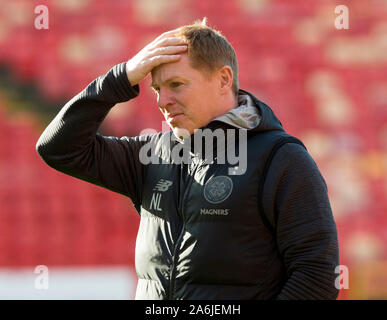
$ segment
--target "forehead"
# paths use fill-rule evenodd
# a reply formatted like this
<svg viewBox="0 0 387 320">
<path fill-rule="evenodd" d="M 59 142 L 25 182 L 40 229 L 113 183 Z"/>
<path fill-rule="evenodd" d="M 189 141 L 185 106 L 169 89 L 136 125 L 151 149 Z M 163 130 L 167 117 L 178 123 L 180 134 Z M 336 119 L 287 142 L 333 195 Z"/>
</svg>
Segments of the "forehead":
<svg viewBox="0 0 387 320">
<path fill-rule="evenodd" d="M 158 84 L 159 85 L 168 80 L 174 77 L 189 79 L 194 79 L 202 76 L 202 73 L 196 69 L 192 68 L 190 64 L 189 58 L 187 54 L 182 54 L 180 60 L 176 62 L 169 63 L 163 64 L 151 70 L 152 80 L 152 85 Z"/>
</svg>

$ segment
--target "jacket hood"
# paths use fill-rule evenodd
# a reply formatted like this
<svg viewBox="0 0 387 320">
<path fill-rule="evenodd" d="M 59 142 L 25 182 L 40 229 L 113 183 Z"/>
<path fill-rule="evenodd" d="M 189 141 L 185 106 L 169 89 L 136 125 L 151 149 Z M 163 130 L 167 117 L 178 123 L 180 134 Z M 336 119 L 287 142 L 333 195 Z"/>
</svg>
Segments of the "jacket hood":
<svg viewBox="0 0 387 320">
<path fill-rule="evenodd" d="M 215 121 L 219 121 L 237 128 L 255 131 L 284 130 L 282 125 L 278 118 L 275 115 L 271 108 L 247 91 L 240 89 L 238 93 L 238 107 L 232 109 L 226 113 L 212 120 L 211 122 Z"/>
<path fill-rule="evenodd" d="M 284 131 L 283 126 L 270 107 L 245 90 L 240 89 L 238 93 L 238 107 L 230 110 L 226 113 L 214 119 L 206 126 L 201 129 L 207 128 L 214 129 L 224 127 L 223 123 L 239 129 L 245 129 L 252 132 L 260 132 L 277 130 Z M 177 144 L 187 145 L 192 151 L 195 139 L 195 134 L 191 134 L 190 139 L 181 139 L 173 134 L 172 130 L 162 136 L 156 148 L 156 154 L 165 159 L 170 159 L 171 155 L 171 146 L 172 148 Z"/>
</svg>

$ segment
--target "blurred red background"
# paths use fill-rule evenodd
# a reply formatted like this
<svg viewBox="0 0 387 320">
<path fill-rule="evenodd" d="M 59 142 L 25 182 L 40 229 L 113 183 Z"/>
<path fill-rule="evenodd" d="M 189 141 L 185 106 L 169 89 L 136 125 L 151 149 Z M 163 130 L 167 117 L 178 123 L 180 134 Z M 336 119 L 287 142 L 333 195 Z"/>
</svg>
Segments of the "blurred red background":
<svg viewBox="0 0 387 320">
<path fill-rule="evenodd" d="M 303 140 L 326 180 L 334 216 L 337 224 L 340 249 L 340 264 L 349 267 L 349 287 L 341 290 L 339 299 L 387 299 L 387 262 L 386 251 L 387 227 L 387 2 L 378 0 L 333 1 L 329 0 L 230 0 L 224 1 L 154 0 L 41 0 L 38 5 L 47 5 L 49 17 L 49 29 L 36 29 L 34 25 L 36 1 L 27 0 L 0 1 L 0 298 L 40 298 L 30 283 L 14 282 L 18 271 L 28 272 L 33 279 L 36 265 L 45 265 L 51 270 L 71 270 L 68 280 L 81 285 L 82 277 L 70 278 L 79 270 L 97 270 L 102 267 L 130 271 L 116 283 L 131 282 L 121 295 L 114 294 L 115 286 L 102 297 L 133 298 L 136 279 L 134 272 L 134 250 L 139 218 L 128 198 L 61 174 L 46 166 L 36 153 L 35 145 L 41 133 L 64 104 L 96 78 L 109 70 L 113 65 L 127 60 L 151 40 L 164 31 L 207 17 L 209 25 L 221 30 L 237 51 L 240 71 L 240 87 L 251 92 L 271 106 L 289 133 Z M 145 128 L 161 129 L 162 118 L 157 109 L 154 95 L 149 88 L 147 79 L 142 85 L 139 98 L 113 108 L 100 128 L 100 132 L 106 135 L 137 135 Z M 335 7 L 346 4 L 349 14 L 349 29 L 337 29 Z M 54 296 L 49 293 L 56 285 L 52 282 L 45 298 L 67 297 L 64 286 Z M 79 298 L 101 297 L 89 286 Z"/>
</svg>

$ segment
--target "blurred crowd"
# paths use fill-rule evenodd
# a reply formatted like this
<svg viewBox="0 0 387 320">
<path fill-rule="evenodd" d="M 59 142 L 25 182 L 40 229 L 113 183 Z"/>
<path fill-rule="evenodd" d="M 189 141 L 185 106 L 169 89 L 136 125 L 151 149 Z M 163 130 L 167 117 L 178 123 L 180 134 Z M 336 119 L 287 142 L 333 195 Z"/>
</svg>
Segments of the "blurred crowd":
<svg viewBox="0 0 387 320">
<path fill-rule="evenodd" d="M 160 0 L 41 0 L 38 4 L 48 6 L 49 29 L 37 29 L 34 25 L 36 2 L 31 0 L 0 1 L 0 268 L 14 268 L 39 265 L 126 265 L 134 269 L 134 247 L 139 219 L 129 199 L 58 173 L 42 163 L 35 150 L 35 144 L 43 129 L 63 105 L 97 77 L 107 72 L 113 65 L 127 60 L 158 34 L 207 16 L 209 25 L 221 30 L 235 48 L 238 57 L 240 88 L 250 91 L 273 108 L 288 132 L 303 141 L 319 167 L 327 183 L 333 212 L 337 224 L 340 250 L 340 264 L 348 266 L 350 287 L 341 289 L 339 299 L 387 299 L 387 50 L 387 2 L 380 0 L 335 1 L 331 0 L 232 0 L 218 1 Z M 161 119 L 148 78 L 140 87 L 140 97 L 114 107 L 100 128 L 101 133 L 114 136 L 137 135 L 145 128 L 161 129 Z M 336 5 L 346 5 L 348 9 L 349 29 L 335 28 Z"/>
</svg>

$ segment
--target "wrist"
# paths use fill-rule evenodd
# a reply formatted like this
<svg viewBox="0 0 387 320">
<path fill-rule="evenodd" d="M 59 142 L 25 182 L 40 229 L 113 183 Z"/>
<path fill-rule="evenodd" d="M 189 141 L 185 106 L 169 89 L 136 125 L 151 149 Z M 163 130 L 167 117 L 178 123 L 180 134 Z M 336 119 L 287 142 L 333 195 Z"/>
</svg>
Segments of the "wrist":
<svg viewBox="0 0 387 320">
<path fill-rule="evenodd" d="M 128 60 L 128 62 L 125 62 L 125 74 L 126 72 L 127 79 L 130 85 L 131 86 L 133 87 L 139 83 L 139 81 L 135 78 L 134 74 L 134 70 L 132 69 L 131 65 Z"/>
</svg>

